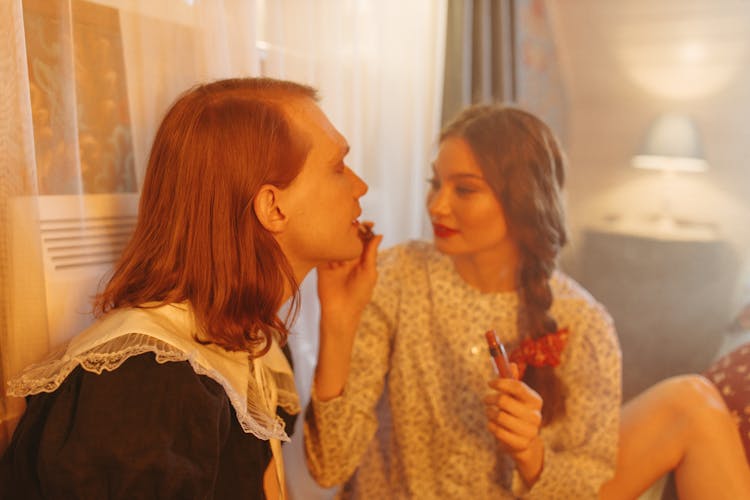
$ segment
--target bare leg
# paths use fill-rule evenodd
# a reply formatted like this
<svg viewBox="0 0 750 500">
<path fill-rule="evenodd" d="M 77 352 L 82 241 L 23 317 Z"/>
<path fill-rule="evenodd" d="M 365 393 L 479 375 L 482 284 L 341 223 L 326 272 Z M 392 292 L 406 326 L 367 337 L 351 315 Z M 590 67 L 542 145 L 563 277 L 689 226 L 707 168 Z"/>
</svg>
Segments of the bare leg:
<svg viewBox="0 0 750 500">
<path fill-rule="evenodd" d="M 696 374 L 671 378 L 656 385 L 626 404 L 622 409 L 621 416 L 618 459 L 615 477 L 601 488 L 600 497 L 607 500 L 636 498 L 665 473 L 674 469 L 678 493 L 681 499 L 729 499 L 750 498 L 750 471 L 743 450 L 738 430 L 716 388 L 706 379 Z"/>
</svg>

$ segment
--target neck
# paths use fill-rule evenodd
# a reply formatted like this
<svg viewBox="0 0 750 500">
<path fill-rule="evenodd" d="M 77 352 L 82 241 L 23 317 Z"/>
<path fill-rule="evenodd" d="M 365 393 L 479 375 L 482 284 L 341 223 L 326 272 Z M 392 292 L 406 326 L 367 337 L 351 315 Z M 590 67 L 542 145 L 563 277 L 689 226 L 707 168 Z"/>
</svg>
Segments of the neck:
<svg viewBox="0 0 750 500">
<path fill-rule="evenodd" d="M 520 257 L 516 245 L 503 245 L 501 248 L 483 252 L 479 252 L 468 255 L 451 256 L 455 269 L 466 283 L 484 293 L 494 293 L 515 291 L 518 286 L 517 274 L 520 264 Z"/>
<path fill-rule="evenodd" d="M 296 281 L 299 286 L 302 282 L 313 268 L 310 264 L 302 264 L 293 262 L 289 262 L 292 266 L 293 273 Z M 284 286 L 284 290 L 282 299 L 281 303 L 284 304 L 292 297 L 292 292 L 291 287 L 289 283 L 285 281 Z"/>
</svg>

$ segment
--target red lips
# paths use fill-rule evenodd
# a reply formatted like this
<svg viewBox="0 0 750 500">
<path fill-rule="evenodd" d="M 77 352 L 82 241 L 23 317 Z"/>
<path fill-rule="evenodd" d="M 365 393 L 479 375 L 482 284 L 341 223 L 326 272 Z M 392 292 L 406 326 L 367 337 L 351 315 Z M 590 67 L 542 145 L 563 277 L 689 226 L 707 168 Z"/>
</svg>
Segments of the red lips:
<svg viewBox="0 0 750 500">
<path fill-rule="evenodd" d="M 451 236 L 455 235 L 459 233 L 459 231 L 439 224 L 433 223 L 433 227 L 434 235 L 439 238 L 447 238 Z"/>
</svg>

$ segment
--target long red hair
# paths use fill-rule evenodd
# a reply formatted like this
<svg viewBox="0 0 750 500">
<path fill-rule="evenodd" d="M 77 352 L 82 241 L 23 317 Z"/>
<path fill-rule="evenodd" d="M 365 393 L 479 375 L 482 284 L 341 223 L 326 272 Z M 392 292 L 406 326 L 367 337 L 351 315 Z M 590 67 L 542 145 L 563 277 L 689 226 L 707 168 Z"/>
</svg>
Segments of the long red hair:
<svg viewBox="0 0 750 500">
<path fill-rule="evenodd" d="M 137 226 L 106 287 L 96 300 L 95 311 L 99 316 L 114 308 L 143 307 L 145 303 L 162 304 L 189 301 L 201 332 L 200 338 L 229 350 L 244 350 L 258 357 L 268 349 L 273 334 L 284 343 L 288 332 L 286 325 L 277 315 L 287 285 L 293 291 L 289 315 L 295 315 L 299 302 L 299 290 L 290 265 L 275 239 L 260 223 L 254 212 L 253 200 L 262 184 L 272 184 L 280 188 L 288 186 L 300 172 L 310 148 L 304 137 L 295 130 L 285 112 L 285 105 L 296 99 L 318 99 L 314 89 L 291 82 L 262 78 L 223 80 L 195 87 L 180 96 L 164 117 L 154 140 L 141 195 Z"/>
</svg>

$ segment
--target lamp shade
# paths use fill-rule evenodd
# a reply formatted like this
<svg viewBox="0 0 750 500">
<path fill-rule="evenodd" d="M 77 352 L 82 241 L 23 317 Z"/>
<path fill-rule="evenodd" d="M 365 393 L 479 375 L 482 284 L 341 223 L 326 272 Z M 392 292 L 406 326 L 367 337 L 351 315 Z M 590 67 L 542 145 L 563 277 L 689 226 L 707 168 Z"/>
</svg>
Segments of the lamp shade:
<svg viewBox="0 0 750 500">
<path fill-rule="evenodd" d="M 659 116 L 650 126 L 647 132 L 643 146 L 639 154 L 633 157 L 631 163 L 633 167 L 649 169 L 698 172 L 707 170 L 708 165 L 703 156 L 700 137 L 694 121 L 687 115 L 675 113 L 667 113 Z"/>
</svg>

